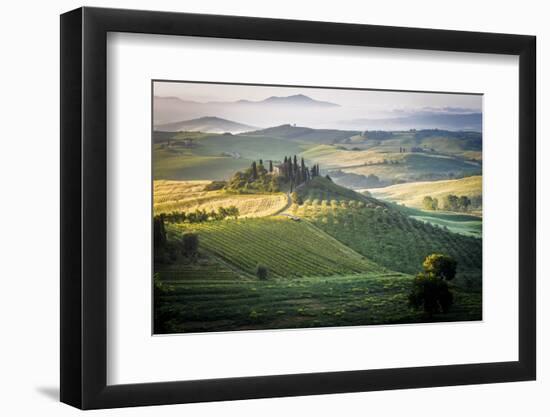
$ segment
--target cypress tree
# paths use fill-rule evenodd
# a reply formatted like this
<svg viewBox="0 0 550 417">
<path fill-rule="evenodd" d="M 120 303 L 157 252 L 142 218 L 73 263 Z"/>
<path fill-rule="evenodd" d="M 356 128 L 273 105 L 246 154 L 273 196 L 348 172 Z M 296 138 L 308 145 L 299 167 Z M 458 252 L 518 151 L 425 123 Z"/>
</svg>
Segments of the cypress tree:
<svg viewBox="0 0 550 417">
<path fill-rule="evenodd" d="M 257 162 L 253 161 L 252 166 L 252 177 L 255 181 L 258 177 L 258 175 L 256 163 Z"/>
<path fill-rule="evenodd" d="M 269 172 L 272 173 L 273 171 L 273 164 L 271 159 L 269 162 Z"/>
<path fill-rule="evenodd" d="M 288 157 L 287 162 L 287 167 L 286 165 L 287 173 L 287 177 L 290 180 L 294 179 L 293 178 L 292 161 L 291 157 Z"/>
</svg>

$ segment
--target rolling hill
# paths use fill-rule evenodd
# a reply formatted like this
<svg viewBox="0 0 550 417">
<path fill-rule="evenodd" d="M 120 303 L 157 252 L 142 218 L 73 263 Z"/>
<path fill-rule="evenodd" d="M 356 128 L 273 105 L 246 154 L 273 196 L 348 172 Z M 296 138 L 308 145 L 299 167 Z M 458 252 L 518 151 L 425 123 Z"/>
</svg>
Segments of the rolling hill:
<svg viewBox="0 0 550 417">
<path fill-rule="evenodd" d="M 208 191 L 206 188 L 211 181 L 176 181 L 154 180 L 154 215 L 176 211 L 192 212 L 196 210 L 217 211 L 219 207 L 226 207 L 234 206 L 238 208 L 240 217 L 260 217 L 269 216 L 282 210 L 287 204 L 287 196 L 283 193 L 259 194 L 240 194 L 230 193 L 222 189 Z"/>
<path fill-rule="evenodd" d="M 290 141 L 321 144 L 337 143 L 347 139 L 358 134 L 358 131 L 347 131 L 332 129 L 314 129 L 307 127 L 302 127 L 289 124 L 283 124 L 283 125 L 267 128 L 246 133 L 251 136 L 266 136 L 289 140 Z"/>
<path fill-rule="evenodd" d="M 195 132 L 162 132 L 154 131 L 153 136 L 153 170 L 155 179 L 170 180 L 219 180 L 228 179 L 234 172 L 249 167 L 253 160 L 261 159 L 279 161 L 287 155 L 298 154 L 311 145 L 293 142 L 278 138 L 264 136 L 260 137 L 246 135 L 229 135 Z"/>
<path fill-rule="evenodd" d="M 203 117 L 196 119 L 179 121 L 165 124 L 160 124 L 155 126 L 155 130 L 162 132 L 173 132 L 186 131 L 212 133 L 239 133 L 256 129 L 255 127 L 217 117 Z"/>
<path fill-rule="evenodd" d="M 373 198 L 338 185 L 335 183 L 323 177 L 315 177 L 308 182 L 305 186 L 298 187 L 297 192 L 303 200 L 320 201 L 326 200 L 327 202 L 338 201 L 336 202 L 354 200 L 372 204 L 379 206 L 386 207 L 386 204 Z"/>
<path fill-rule="evenodd" d="M 434 225 L 412 218 L 393 207 L 373 199 L 369 203 L 359 198 L 346 200 L 326 199 L 306 199 L 302 205 L 292 205 L 291 214 L 307 220 L 345 245 L 380 265 L 395 271 L 406 273 L 414 273 L 418 271 L 423 259 L 431 253 L 446 253 L 454 257 L 458 262 L 459 275 L 474 277 L 479 280 L 481 276 L 481 240 L 450 232 L 445 226 Z M 308 190 L 302 190 L 306 196 Z"/>
<path fill-rule="evenodd" d="M 198 235 L 199 252 L 195 258 L 178 258 L 172 263 L 155 265 L 156 278 L 163 286 L 155 292 L 154 333 L 180 333 L 233 330 L 296 328 L 355 325 L 425 322 L 425 314 L 408 308 L 407 299 L 413 274 L 421 268 L 421 262 L 428 253 L 439 252 L 450 254 L 458 261 L 458 275 L 452 283 L 455 303 L 447 314 L 435 314 L 429 321 L 481 320 L 481 240 L 462 236 L 411 218 L 392 206 L 337 185 L 322 177 L 317 177 L 297 190 L 306 200 L 302 205 L 292 205 L 289 211 L 294 217 L 275 216 L 247 219 L 230 219 L 197 223 L 167 224 L 168 240 L 178 243 L 187 232 Z M 205 181 L 188 182 L 184 188 L 170 182 L 159 182 L 159 203 L 185 199 L 187 194 L 204 194 Z M 255 274 L 258 265 L 263 265 L 270 272 L 267 280 L 258 279 Z"/>
<path fill-rule="evenodd" d="M 381 199 L 390 201 L 419 209 L 423 208 L 422 201 L 425 196 L 429 196 L 437 198 L 441 200 L 447 195 L 452 194 L 459 196 L 466 196 L 471 198 L 482 194 L 482 176 L 472 176 L 460 179 L 436 181 L 399 184 L 382 188 L 370 189 L 368 190 L 372 196 Z"/>
<path fill-rule="evenodd" d="M 376 273 L 387 272 L 384 268 L 368 260 L 320 230 L 305 222 L 297 222 L 284 217 L 269 217 L 265 218 L 221 221 L 198 224 L 180 224 L 173 226 L 171 231 L 176 235 L 186 232 L 194 232 L 198 234 L 202 246 L 208 251 L 232 266 L 253 275 L 258 264 L 265 265 L 274 277 L 288 278 L 310 276 L 326 276 L 362 273 Z"/>
</svg>

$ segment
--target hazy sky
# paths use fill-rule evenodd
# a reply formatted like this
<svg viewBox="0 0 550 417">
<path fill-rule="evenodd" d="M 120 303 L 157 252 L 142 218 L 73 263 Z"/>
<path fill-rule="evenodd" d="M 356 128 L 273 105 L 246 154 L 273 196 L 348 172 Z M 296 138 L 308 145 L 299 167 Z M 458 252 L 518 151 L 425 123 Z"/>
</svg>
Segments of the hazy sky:
<svg viewBox="0 0 550 417">
<path fill-rule="evenodd" d="M 354 117 L 359 112 L 365 117 L 367 112 L 369 117 L 388 117 L 390 112 L 396 115 L 402 112 L 432 111 L 459 112 L 481 112 L 482 100 L 481 95 L 430 93 L 358 90 L 280 87 L 193 83 L 165 82 L 156 82 L 154 88 L 154 95 L 163 97 L 172 96 L 188 101 L 206 102 L 217 101 L 235 101 L 243 99 L 257 101 L 273 96 L 288 96 L 298 94 L 303 94 L 315 100 L 328 101 L 338 104 L 344 108 Z"/>
<path fill-rule="evenodd" d="M 468 114 L 475 113 L 480 114 L 482 110 L 482 95 L 410 92 L 293 87 L 275 87 L 259 85 L 244 85 L 177 82 L 154 82 L 155 103 L 154 108 L 154 121 L 156 125 L 213 116 L 255 127 L 267 127 L 290 124 L 315 128 L 354 129 L 356 130 L 375 129 L 422 128 L 449 128 L 457 130 L 466 130 L 479 128 L 480 122 L 473 124 L 469 121 L 452 124 L 435 121 L 433 118 L 469 118 Z M 330 102 L 339 106 L 320 106 L 302 99 L 264 103 L 261 101 L 271 97 L 287 97 L 296 95 L 303 95 L 317 101 Z M 247 100 L 257 104 L 241 104 L 239 100 Z M 182 100 L 162 99 L 167 97 L 175 97 Z"/>
</svg>

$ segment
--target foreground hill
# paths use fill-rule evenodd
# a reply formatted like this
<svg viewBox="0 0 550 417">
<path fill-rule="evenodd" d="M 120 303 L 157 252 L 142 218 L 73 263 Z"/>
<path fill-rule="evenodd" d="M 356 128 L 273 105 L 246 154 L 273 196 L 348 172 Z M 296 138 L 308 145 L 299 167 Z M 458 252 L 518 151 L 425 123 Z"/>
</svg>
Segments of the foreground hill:
<svg viewBox="0 0 550 417">
<path fill-rule="evenodd" d="M 186 233 L 195 233 L 199 243 L 198 253 L 193 257 L 178 257 L 166 263 L 155 264 L 156 280 L 162 284 L 155 292 L 155 333 L 180 333 L 233 330 L 298 328 L 425 322 L 428 318 L 421 312 L 411 310 L 406 303 L 413 274 L 419 271 L 424 257 L 433 252 L 450 254 L 458 261 L 458 275 L 452 283 L 455 302 L 449 313 L 433 315 L 428 321 L 481 320 L 481 240 L 462 236 L 408 217 L 392 205 L 339 186 L 325 177 L 316 177 L 296 190 L 305 203 L 293 206 L 284 215 L 246 219 L 167 224 L 169 242 L 180 242 Z M 183 187 L 170 190 L 171 182 L 161 182 L 168 200 L 186 199 Z M 186 190 L 190 193 L 204 193 L 204 182 L 188 183 Z M 263 265 L 270 273 L 266 280 L 259 279 L 255 273 L 258 265 Z"/>
<path fill-rule="evenodd" d="M 187 333 L 215 331 L 325 327 L 426 322 L 426 318 L 422 312 L 414 311 L 407 307 L 407 296 L 411 283 L 411 276 L 390 273 L 353 275 L 327 278 L 321 277 L 295 278 L 291 280 L 268 280 L 264 281 L 222 278 L 221 280 L 207 279 L 204 274 L 196 274 L 188 279 L 183 279 L 161 273 L 163 283 L 168 284 L 171 290 L 158 296 L 155 305 L 155 333 Z M 458 289 L 455 293 L 455 304 L 449 313 L 432 317 L 431 321 L 481 320 L 481 293 Z"/>
<path fill-rule="evenodd" d="M 406 206 L 420 209 L 423 208 L 422 201 L 425 196 L 429 196 L 437 198 L 442 201 L 445 196 L 452 194 L 459 196 L 466 196 L 470 198 L 482 195 L 482 176 L 472 176 L 464 178 L 452 180 L 448 180 L 424 182 L 417 182 L 394 185 L 382 188 L 370 189 L 368 190 L 372 196 L 380 199 L 389 200 L 393 202 L 406 205 Z"/>
<path fill-rule="evenodd" d="M 216 221 L 197 224 L 177 224 L 171 229 L 175 236 L 185 232 L 194 232 L 198 234 L 202 246 L 208 251 L 237 269 L 253 275 L 258 264 L 266 265 L 273 277 L 287 278 L 309 276 L 328 276 L 361 273 L 377 273 L 386 272 L 385 269 L 368 260 L 325 233 L 306 222 L 295 221 L 285 217 L 272 217 L 268 218 Z"/>
</svg>

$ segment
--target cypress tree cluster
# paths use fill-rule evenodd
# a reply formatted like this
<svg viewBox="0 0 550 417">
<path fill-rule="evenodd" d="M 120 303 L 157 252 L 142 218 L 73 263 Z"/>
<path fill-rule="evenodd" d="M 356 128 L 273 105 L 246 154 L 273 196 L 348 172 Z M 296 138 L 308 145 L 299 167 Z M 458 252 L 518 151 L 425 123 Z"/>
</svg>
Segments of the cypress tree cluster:
<svg viewBox="0 0 550 417">
<path fill-rule="evenodd" d="M 319 165 L 314 165 L 310 168 L 307 167 L 303 157 L 299 162 L 296 154 L 292 157 L 285 156 L 282 166 L 282 170 L 281 174 L 286 181 L 296 186 L 308 181 L 312 178 L 320 175 L 319 172 Z"/>
</svg>

